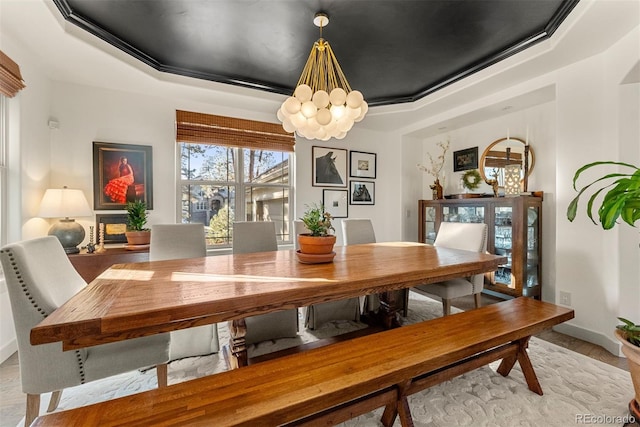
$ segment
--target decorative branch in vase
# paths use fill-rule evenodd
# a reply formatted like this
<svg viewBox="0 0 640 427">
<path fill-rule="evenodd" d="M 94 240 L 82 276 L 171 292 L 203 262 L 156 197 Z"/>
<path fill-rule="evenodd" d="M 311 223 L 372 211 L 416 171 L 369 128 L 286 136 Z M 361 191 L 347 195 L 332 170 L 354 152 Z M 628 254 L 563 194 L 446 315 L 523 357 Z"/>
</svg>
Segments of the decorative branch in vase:
<svg viewBox="0 0 640 427">
<path fill-rule="evenodd" d="M 436 144 L 440 147 L 443 152 L 434 160 L 433 156 L 429 152 L 427 155 L 429 160 L 430 166 L 428 167 L 421 164 L 417 164 L 417 168 L 431 175 L 435 178 L 434 184 L 430 186 L 430 187 L 433 192 L 433 199 L 443 199 L 443 188 L 445 184 L 445 176 L 443 173 L 442 184 L 440 182 L 440 172 L 441 172 L 445 162 L 445 156 L 450 146 L 450 142 L 448 139 L 446 143 L 441 141 Z"/>
</svg>

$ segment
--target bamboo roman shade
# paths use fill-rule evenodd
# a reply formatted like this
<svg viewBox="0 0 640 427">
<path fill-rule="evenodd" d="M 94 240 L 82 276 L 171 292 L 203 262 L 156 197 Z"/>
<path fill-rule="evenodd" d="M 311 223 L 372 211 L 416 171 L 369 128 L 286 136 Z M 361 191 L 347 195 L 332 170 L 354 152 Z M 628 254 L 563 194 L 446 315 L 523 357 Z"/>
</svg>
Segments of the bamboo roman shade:
<svg viewBox="0 0 640 427">
<path fill-rule="evenodd" d="M 0 52 L 0 93 L 11 98 L 15 96 L 17 92 L 26 87 L 22 78 L 19 67 L 14 61 L 1 51 Z"/>
<path fill-rule="evenodd" d="M 211 144 L 262 150 L 283 151 L 294 152 L 295 140 L 294 135 L 286 132 L 279 124 L 248 120 L 200 113 L 176 110 L 176 142 L 186 142 L 202 144 Z"/>
</svg>

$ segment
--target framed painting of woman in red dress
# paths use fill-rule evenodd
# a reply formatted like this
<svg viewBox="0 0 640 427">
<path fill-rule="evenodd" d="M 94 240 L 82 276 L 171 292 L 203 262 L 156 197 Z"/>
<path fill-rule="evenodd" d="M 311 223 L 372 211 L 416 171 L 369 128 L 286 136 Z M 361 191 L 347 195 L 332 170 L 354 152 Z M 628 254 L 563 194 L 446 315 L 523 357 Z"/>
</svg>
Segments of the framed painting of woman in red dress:
<svg viewBox="0 0 640 427">
<path fill-rule="evenodd" d="M 145 201 L 148 209 L 153 209 L 152 162 L 152 146 L 97 142 L 93 141 L 94 210 L 107 210 L 124 209 L 127 202 L 138 200 Z"/>
</svg>

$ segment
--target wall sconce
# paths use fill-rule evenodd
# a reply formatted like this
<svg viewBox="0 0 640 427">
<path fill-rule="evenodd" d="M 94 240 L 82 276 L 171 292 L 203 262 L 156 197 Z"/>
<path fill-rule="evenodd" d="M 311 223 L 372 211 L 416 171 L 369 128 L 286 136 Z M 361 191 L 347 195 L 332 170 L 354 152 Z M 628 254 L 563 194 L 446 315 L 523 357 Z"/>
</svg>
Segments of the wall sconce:
<svg viewBox="0 0 640 427">
<path fill-rule="evenodd" d="M 85 234 L 84 228 L 71 217 L 88 217 L 93 215 L 83 192 L 78 189 L 69 189 L 66 186 L 62 189 L 47 189 L 43 198 L 39 209 L 38 216 L 44 218 L 64 218 L 52 225 L 48 231 L 48 235 L 54 235 L 59 239 L 66 253 L 71 254 L 79 252 L 78 245 L 84 240 Z"/>
<path fill-rule="evenodd" d="M 504 171 L 504 182 L 505 196 L 512 197 L 520 195 L 521 189 L 520 183 L 521 175 L 521 168 L 519 164 L 510 164 L 505 166 Z"/>
</svg>

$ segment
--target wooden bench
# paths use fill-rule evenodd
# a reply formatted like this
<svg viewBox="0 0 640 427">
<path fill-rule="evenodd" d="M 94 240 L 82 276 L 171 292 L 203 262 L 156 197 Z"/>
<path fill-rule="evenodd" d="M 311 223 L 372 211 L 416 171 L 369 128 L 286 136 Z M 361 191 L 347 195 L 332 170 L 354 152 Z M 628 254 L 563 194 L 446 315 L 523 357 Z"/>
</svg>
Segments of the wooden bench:
<svg viewBox="0 0 640 427">
<path fill-rule="evenodd" d="M 541 395 L 542 391 L 526 351 L 529 338 L 545 329 L 573 318 L 573 310 L 522 297 L 458 314 L 398 328 L 259 363 L 238 369 L 75 409 L 54 413 L 37 418 L 32 426 L 205 425 L 209 426 L 302 424 L 321 425 L 335 424 L 384 406 L 383 425 L 390 426 L 398 415 L 403 426 L 413 425 L 406 396 L 502 358 L 498 372 L 506 377 L 517 360 L 519 362 L 530 390 Z"/>
</svg>

